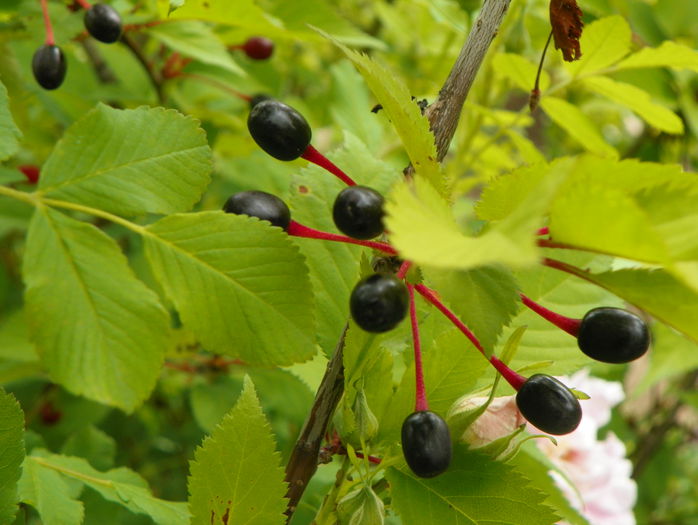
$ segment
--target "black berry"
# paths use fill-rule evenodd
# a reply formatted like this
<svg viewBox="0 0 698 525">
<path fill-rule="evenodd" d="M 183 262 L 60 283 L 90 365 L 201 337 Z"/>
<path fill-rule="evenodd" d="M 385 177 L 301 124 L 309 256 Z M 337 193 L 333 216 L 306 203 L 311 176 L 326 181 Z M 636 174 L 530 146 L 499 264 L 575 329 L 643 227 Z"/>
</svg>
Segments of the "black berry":
<svg viewBox="0 0 698 525">
<path fill-rule="evenodd" d="M 84 25 L 91 36 L 100 41 L 106 43 L 112 43 L 117 41 L 120 37 L 122 30 L 122 21 L 118 12 L 110 6 L 105 4 L 95 4 L 85 12 Z"/>
<path fill-rule="evenodd" d="M 287 105 L 272 99 L 260 101 L 252 108 L 248 118 L 248 128 L 252 137 L 259 146 L 266 152 L 277 159 L 287 161 L 293 160 L 301 156 L 308 146 L 312 135 L 310 127 L 306 120 L 299 112 Z"/>
<path fill-rule="evenodd" d="M 579 401 L 571 390 L 558 380 L 551 376 L 543 374 L 534 374 L 521 387 L 516 396 L 517 406 L 524 417 L 533 425 L 544 432 L 556 435 L 568 434 L 577 428 L 581 420 L 582 413 Z"/>
<path fill-rule="evenodd" d="M 438 415 L 430 411 L 417 411 L 408 416 L 402 424 L 401 437 L 403 453 L 409 467 L 418 476 L 424 478 L 431 478 L 444 472 L 449 466 L 452 456 L 452 446 L 449 428 L 444 420 Z"/>
<path fill-rule="evenodd" d="M 353 238 L 365 240 L 373 238 L 382 233 L 384 229 L 383 221 L 383 209 L 384 199 L 381 194 L 370 188 L 362 186 L 350 186 L 341 191 L 336 198 L 333 209 L 333 215 L 334 223 L 341 232 Z"/>
<path fill-rule="evenodd" d="M 67 67 L 67 63 L 64 55 L 62 51 L 58 46 L 46 44 L 42 46 L 34 53 L 32 61 L 32 68 L 34 76 L 39 85 L 48 90 L 52 90 L 58 88 L 62 83 L 65 77 Z"/>
<path fill-rule="evenodd" d="M 249 58 L 256 60 L 266 60 L 273 54 L 274 48 L 273 40 L 263 37 L 258 36 L 249 38 L 241 47 L 242 49 Z"/>
<path fill-rule="evenodd" d="M 287 230 L 290 223 L 290 211 L 287 205 L 280 199 L 274 195 L 260 191 L 244 191 L 232 195 L 225 203 L 223 209 L 226 213 L 231 213 L 251 216 L 268 221 L 274 226 Z"/>
<path fill-rule="evenodd" d="M 608 307 L 591 309 L 583 318 L 578 333 L 578 346 L 588 356 L 596 360 L 609 363 L 624 363 L 634 360 L 641 356 L 648 350 L 650 342 L 650 335 L 647 325 L 641 318 L 626 310 Z"/>
<path fill-rule="evenodd" d="M 355 322 L 365 331 L 378 333 L 390 330 L 399 324 L 406 316 L 409 304 L 409 295 L 406 285 L 392 274 L 374 274 L 356 283 L 350 298 L 350 311 Z"/>
<path fill-rule="evenodd" d="M 270 100 L 273 98 L 269 95 L 263 94 L 256 94 L 251 97 L 249 102 L 250 108 L 250 109 L 257 105 L 257 104 L 266 100 Z"/>
</svg>

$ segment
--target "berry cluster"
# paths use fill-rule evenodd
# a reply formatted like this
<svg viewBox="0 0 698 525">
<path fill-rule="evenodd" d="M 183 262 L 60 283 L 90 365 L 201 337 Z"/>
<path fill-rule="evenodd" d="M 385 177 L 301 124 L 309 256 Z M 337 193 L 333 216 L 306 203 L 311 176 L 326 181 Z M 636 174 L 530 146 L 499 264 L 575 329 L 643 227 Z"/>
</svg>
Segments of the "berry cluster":
<svg viewBox="0 0 698 525">
<path fill-rule="evenodd" d="M 67 61 L 61 48 L 56 45 L 52 27 L 48 13 L 47 0 L 41 0 L 46 36 L 45 44 L 38 48 L 32 59 L 32 69 L 35 79 L 40 86 L 48 90 L 56 89 L 63 83 L 67 69 Z M 119 13 L 109 5 L 100 3 L 92 5 L 86 0 L 78 0 L 78 4 L 85 9 L 84 24 L 87 31 L 93 38 L 105 43 L 114 43 L 120 38 L 122 31 L 122 22 Z"/>
<path fill-rule="evenodd" d="M 383 234 L 383 197 L 373 189 L 356 185 L 353 180 L 311 146 L 312 133 L 309 124 L 299 112 L 284 103 L 266 96 L 249 97 L 251 109 L 248 120 L 248 128 L 254 141 L 271 156 L 286 161 L 302 158 L 322 166 L 349 185 L 337 195 L 333 208 L 334 224 L 344 235 L 318 231 L 291 220 L 289 208 L 278 197 L 262 192 L 243 192 L 233 195 L 224 206 L 224 211 L 255 216 L 282 228 L 291 235 L 364 245 L 391 256 L 398 255 L 388 243 L 368 240 Z M 420 341 L 414 296 L 416 291 L 439 310 L 486 356 L 485 350 L 477 338 L 457 316 L 441 302 L 436 293 L 422 284 L 412 284 L 405 279 L 411 263 L 405 260 L 397 273 L 376 273 L 358 281 L 351 294 L 349 307 L 352 318 L 360 328 L 370 332 L 381 333 L 395 328 L 409 313 L 414 346 L 416 378 L 416 394 L 415 411 L 404 420 L 401 436 L 404 457 L 411 470 L 418 476 L 428 478 L 440 474 L 448 468 L 452 454 L 451 436 L 445 420 L 428 408 L 423 377 Z M 624 363 L 637 358 L 647 351 L 650 341 L 649 331 L 644 321 L 628 311 L 616 308 L 594 308 L 581 319 L 567 318 L 547 309 L 521 294 L 523 304 L 577 338 L 579 348 L 588 356 L 608 363 Z M 516 401 L 521 414 L 537 428 L 550 434 L 561 435 L 574 431 L 580 423 L 582 412 L 578 398 L 572 390 L 550 375 L 535 374 L 527 378 L 517 373 L 493 355 L 489 361 L 517 392 Z"/>
</svg>

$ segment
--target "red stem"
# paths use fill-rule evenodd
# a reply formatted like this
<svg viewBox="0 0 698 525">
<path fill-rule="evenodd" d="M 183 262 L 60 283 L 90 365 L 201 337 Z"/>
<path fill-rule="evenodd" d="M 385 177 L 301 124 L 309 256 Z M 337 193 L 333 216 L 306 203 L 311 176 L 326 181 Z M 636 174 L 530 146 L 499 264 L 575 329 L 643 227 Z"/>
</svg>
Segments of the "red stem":
<svg viewBox="0 0 698 525">
<path fill-rule="evenodd" d="M 598 283 L 589 278 L 588 272 L 577 267 L 564 262 L 553 259 L 547 258 L 543 258 L 540 262 L 545 266 L 556 269 L 581 278 L 587 281 L 598 285 Z"/>
<path fill-rule="evenodd" d="M 311 145 L 309 145 L 300 157 L 323 168 L 333 174 L 348 185 L 351 186 L 356 185 L 355 181 L 348 176 L 344 172 L 318 151 Z"/>
<path fill-rule="evenodd" d="M 92 6 L 91 5 L 87 0 L 75 0 L 83 9 L 87 10 L 91 9 Z"/>
<path fill-rule="evenodd" d="M 549 235 L 549 227 L 543 227 L 539 229 L 538 229 L 536 233 L 536 235 L 540 236 Z"/>
<path fill-rule="evenodd" d="M 487 357 L 482 345 L 475 335 L 469 329 L 449 308 L 444 305 L 432 290 L 421 284 L 415 285 L 415 287 L 420 294 L 444 314 L 473 344 L 482 354 L 483 356 Z M 518 391 L 519 389 L 527 379 L 510 368 L 504 363 L 496 357 L 492 356 L 488 360 L 514 389 Z"/>
<path fill-rule="evenodd" d="M 412 264 L 411 261 L 409 261 L 405 260 L 400 267 L 396 275 L 397 279 L 403 280 L 406 274 L 409 270 Z"/>
<path fill-rule="evenodd" d="M 375 241 L 360 240 L 345 236 L 317 230 L 306 226 L 292 220 L 287 230 L 287 233 L 294 236 L 308 238 L 340 242 L 359 245 L 381 251 L 390 255 L 397 255 L 397 251 L 389 244 Z"/>
<path fill-rule="evenodd" d="M 523 304 L 533 311 L 559 328 L 573 336 L 577 337 L 582 319 L 576 319 L 564 316 L 548 309 L 537 303 L 522 293 L 520 293 Z"/>
<path fill-rule="evenodd" d="M 383 461 L 381 459 L 370 455 L 368 457 L 368 461 L 371 463 L 375 464 L 379 464 Z M 362 459 L 364 458 L 364 454 L 360 452 L 355 452 L 356 457 Z"/>
<path fill-rule="evenodd" d="M 421 345 L 418 326 L 414 296 L 414 285 L 407 284 L 410 299 L 409 308 L 414 350 L 416 386 L 415 397 L 415 411 L 425 411 L 429 408 L 426 396 L 423 372 L 423 367 L 421 349 Z"/>
<path fill-rule="evenodd" d="M 579 250 L 580 248 L 572 245 L 561 243 L 548 239 L 537 239 L 537 245 L 541 247 L 548 248 L 571 249 L 575 249 Z"/>
<path fill-rule="evenodd" d="M 48 11 L 47 0 L 41 0 L 41 6 L 46 33 L 45 45 L 55 45 L 55 38 Z"/>
</svg>

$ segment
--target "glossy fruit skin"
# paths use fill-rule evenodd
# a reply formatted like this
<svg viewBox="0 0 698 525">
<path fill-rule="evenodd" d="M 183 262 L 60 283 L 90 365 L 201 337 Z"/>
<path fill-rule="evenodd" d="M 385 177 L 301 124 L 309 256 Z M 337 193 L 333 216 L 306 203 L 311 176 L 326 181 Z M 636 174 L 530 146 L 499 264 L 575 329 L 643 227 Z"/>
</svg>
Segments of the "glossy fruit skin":
<svg viewBox="0 0 698 525">
<path fill-rule="evenodd" d="M 86 11 L 84 18 L 84 24 L 89 34 L 99 41 L 106 43 L 111 43 L 115 42 L 120 38 L 122 31 L 122 21 L 118 12 L 110 6 L 105 4 L 94 4 L 90 9 Z"/>
<path fill-rule="evenodd" d="M 452 456 L 452 446 L 449 428 L 444 420 L 434 412 L 428 411 L 417 411 L 408 416 L 403 423 L 401 431 L 401 438 L 403 453 L 408 465 L 415 475 L 424 478 L 434 477 L 444 472 L 449 466 Z"/>
<path fill-rule="evenodd" d="M 626 363 L 638 358 L 648 351 L 651 339 L 649 330 L 645 322 L 639 317 L 624 309 L 608 307 L 601 307 L 590 310 L 582 319 L 577 337 L 579 348 L 587 355 L 596 360 L 608 363 Z"/>
<path fill-rule="evenodd" d="M 67 63 L 64 55 L 62 51 L 58 46 L 46 44 L 37 49 L 33 56 L 32 63 L 32 70 L 37 83 L 45 89 L 50 90 L 58 88 L 63 82 L 67 68 Z"/>
<path fill-rule="evenodd" d="M 409 303 L 409 295 L 406 285 L 392 274 L 382 274 L 376 273 L 358 282 L 354 288 L 350 297 L 350 309 L 352 317 L 358 326 L 368 332 L 379 333 L 389 331 L 402 321 L 407 314 Z"/>
<path fill-rule="evenodd" d="M 533 374 L 520 388 L 516 396 L 516 403 L 523 416 L 533 425 L 544 432 L 555 435 L 567 434 L 575 430 L 581 421 L 582 413 L 579 401 L 571 390 L 558 380 L 551 376 L 544 374 Z"/>
<path fill-rule="evenodd" d="M 251 136 L 260 147 L 270 155 L 280 160 L 289 161 L 300 157 L 309 145 L 312 135 L 310 127 L 306 120 L 299 112 L 278 100 L 270 99 L 259 102 L 251 109 L 247 123 Z"/>
<path fill-rule="evenodd" d="M 280 199 L 274 195 L 260 191 L 244 191 L 233 194 L 224 204 L 223 210 L 227 213 L 252 216 L 269 222 L 274 226 L 278 226 L 284 230 L 288 229 L 291 219 L 289 207 Z"/>
<path fill-rule="evenodd" d="M 273 98 L 269 95 L 264 94 L 262 93 L 261 93 L 253 95 L 250 99 L 249 103 L 250 109 L 251 109 L 257 105 L 257 104 L 266 100 L 270 100 Z"/>
<path fill-rule="evenodd" d="M 382 195 L 373 189 L 363 186 L 351 186 L 342 190 L 336 197 L 333 208 L 333 215 L 334 223 L 341 232 L 353 238 L 364 240 L 371 239 L 381 234 L 384 230 L 383 219 L 384 213 L 383 209 L 384 199 Z"/>
<path fill-rule="evenodd" d="M 257 60 L 266 60 L 272 56 L 274 49 L 274 45 L 273 41 L 264 37 L 259 36 L 255 37 L 251 37 L 240 47 L 250 59 Z"/>
</svg>

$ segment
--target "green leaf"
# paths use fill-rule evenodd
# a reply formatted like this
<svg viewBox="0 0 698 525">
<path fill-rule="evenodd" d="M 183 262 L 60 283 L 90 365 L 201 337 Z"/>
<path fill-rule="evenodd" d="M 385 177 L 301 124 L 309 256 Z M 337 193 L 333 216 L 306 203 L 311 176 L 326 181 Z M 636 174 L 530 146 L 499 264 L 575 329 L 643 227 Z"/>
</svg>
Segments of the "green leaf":
<svg viewBox="0 0 698 525">
<path fill-rule="evenodd" d="M 119 110 L 100 104 L 71 126 L 56 146 L 42 169 L 39 185 L 40 190 L 48 197 L 68 200 L 121 214 L 134 215 L 146 213 L 169 213 L 188 210 L 197 202 L 208 183 L 211 166 L 211 154 L 205 135 L 198 122 L 173 110 L 143 107 L 132 110 Z"/>
<path fill-rule="evenodd" d="M 210 351 L 239 358 L 249 364 L 282 365 L 310 359 L 315 353 L 313 296 L 306 265 L 298 250 L 281 229 L 254 218 L 215 211 L 198 213 L 171 215 L 149 226 L 145 235 L 146 254 L 155 275 L 176 307 L 184 323 Z"/>
<path fill-rule="evenodd" d="M 510 271 L 504 267 L 484 267 L 466 271 L 450 270 L 431 270 L 425 267 L 424 274 L 430 285 L 437 290 L 442 299 L 474 333 L 487 351 L 491 353 L 500 333 L 518 311 L 519 303 L 518 286 Z"/>
<path fill-rule="evenodd" d="M 670 41 L 666 41 L 656 48 L 646 47 L 628 57 L 616 65 L 616 69 L 622 70 L 639 68 L 668 67 L 674 69 L 688 69 L 698 73 L 698 51 L 687 46 Z"/>
<path fill-rule="evenodd" d="M 518 267 L 535 264 L 538 259 L 538 251 L 535 245 L 534 233 L 539 226 L 558 182 L 554 177 L 543 181 L 537 194 L 528 195 L 506 218 L 477 237 L 466 236 L 459 228 L 448 205 L 427 182 L 415 178 L 414 183 L 407 181 L 395 187 L 386 204 L 386 224 L 392 243 L 404 257 L 422 265 L 437 268 L 465 269 L 498 263 Z"/>
<path fill-rule="evenodd" d="M 576 141 L 587 150 L 598 155 L 608 157 L 617 157 L 618 155 L 615 149 L 606 142 L 590 119 L 577 107 L 566 101 L 557 97 L 545 96 L 541 99 L 540 106 L 553 121 L 570 135 L 570 137 Z"/>
<path fill-rule="evenodd" d="M 574 77 L 583 73 L 587 75 L 591 72 L 597 71 L 609 66 L 622 58 L 629 52 L 631 41 L 631 30 L 627 21 L 619 14 L 594 21 L 585 27 L 580 41 L 582 56 L 580 60 L 564 64 Z"/>
<path fill-rule="evenodd" d="M 39 350 L 41 360 L 53 380 L 74 393 L 131 411 L 147 397 L 155 384 L 169 339 L 169 317 L 155 294 L 134 276 L 117 244 L 94 226 L 77 221 L 49 208 L 40 207 L 35 213 L 29 231 L 22 275 L 26 285 L 25 299 L 30 332 Z"/>
<path fill-rule="evenodd" d="M 667 260 L 668 255 L 664 241 L 658 232 L 652 230 L 651 220 L 637 204 L 635 200 L 625 192 L 615 188 L 604 187 L 601 183 L 594 183 L 581 177 L 566 187 L 566 192 L 555 200 L 550 215 L 550 228 L 551 236 L 555 241 L 598 252 L 623 256 L 639 260 L 657 263 Z"/>
<path fill-rule="evenodd" d="M 251 525 L 268 525 L 285 523 L 284 511 L 286 507 L 284 475 L 268 422 L 263 414 L 251 380 L 246 376 L 242 393 L 236 404 L 214 431 L 196 451 L 189 479 L 190 507 L 193 525 L 245 523 Z"/>
<path fill-rule="evenodd" d="M 83 503 L 77 500 L 75 495 L 64 478 L 55 470 L 47 468 L 35 460 L 35 456 L 27 456 L 23 464 L 22 475 L 19 485 L 19 490 L 21 501 L 34 507 L 40 515 L 42 525 L 80 525 L 84 518 L 84 510 Z"/>
<path fill-rule="evenodd" d="M 87 425 L 71 435 L 65 442 L 61 450 L 61 453 L 68 456 L 77 456 L 85 459 L 91 464 L 100 469 L 108 469 L 113 466 L 116 452 L 116 441 L 110 436 L 94 425 Z"/>
<path fill-rule="evenodd" d="M 194 20 L 176 20 L 170 22 L 156 25 L 148 28 L 148 33 L 171 49 L 191 58 L 204 63 L 220 67 L 228 71 L 241 76 L 246 76 L 246 71 L 236 64 L 231 55 L 227 50 L 225 45 L 208 24 Z"/>
<path fill-rule="evenodd" d="M 646 373 L 635 388 L 633 393 L 634 397 L 640 395 L 659 382 L 698 369 L 698 347 L 696 342 L 687 339 L 671 329 L 656 322 L 652 327 L 652 346 L 649 355 L 650 365 Z"/>
<path fill-rule="evenodd" d="M 132 470 L 122 467 L 103 472 L 96 470 L 85 460 L 81 458 L 57 455 L 40 450 L 35 452 L 25 460 L 25 468 L 29 467 L 37 476 L 46 481 L 50 480 L 64 484 L 64 480 L 69 480 L 74 483 L 78 482 L 98 492 L 103 498 L 121 505 L 135 513 L 148 515 L 157 525 L 185 525 L 189 523 L 189 516 L 186 503 L 168 501 L 157 498 L 152 495 L 145 480 Z M 41 500 L 45 497 L 57 497 L 48 486 L 35 486 L 35 493 Z M 72 500 L 64 493 L 61 502 L 54 502 L 58 504 L 71 502 L 82 507 L 82 503 Z M 81 519 L 74 523 L 81 523 Z M 55 523 L 64 523 L 62 520 Z"/>
<path fill-rule="evenodd" d="M 235 9 L 231 9 L 229 0 L 188 0 L 185 4 L 171 13 L 170 19 L 193 19 L 239 27 L 254 33 L 267 35 L 279 30 L 278 24 L 257 5 L 254 0 L 236 0 Z"/>
<path fill-rule="evenodd" d="M 345 523 L 351 525 L 383 525 L 385 512 L 383 502 L 369 485 L 364 484 L 359 488 L 352 491 L 345 495 L 337 504 L 337 512 L 340 520 L 339 523 Z"/>
<path fill-rule="evenodd" d="M 422 329 L 422 334 L 425 388 L 430 409 L 444 417 L 453 403 L 459 398 L 473 390 L 479 378 L 489 367 L 488 362 L 460 331 L 453 328 L 442 333 L 431 341 L 425 337 L 426 333 Z M 413 360 L 405 371 L 400 384 L 385 411 L 378 419 L 380 423 L 378 441 L 383 440 L 394 443 L 399 437 L 402 424 L 405 418 L 414 411 L 415 395 L 415 368 Z M 432 315 L 441 315 L 434 311 Z"/>
<path fill-rule="evenodd" d="M 17 489 L 17 484 L 21 475 L 21 466 L 25 456 L 24 433 L 24 415 L 19 404 L 14 397 L 0 388 L 0 523 L 12 523 L 17 510 L 17 503 L 19 499 Z"/>
<path fill-rule="evenodd" d="M 220 376 L 209 382 L 195 384 L 190 391 L 190 402 L 193 415 L 197 423 L 201 429 L 208 433 L 212 432 L 215 427 L 229 411 L 235 403 L 240 393 L 242 386 L 240 381 L 231 377 L 225 376 Z"/>
<path fill-rule="evenodd" d="M 673 111 L 652 101 L 648 92 L 631 84 L 614 81 L 609 78 L 600 76 L 586 79 L 582 83 L 589 89 L 617 103 L 627 107 L 636 113 L 649 124 L 664 132 L 675 134 L 682 134 L 684 130 L 683 122 Z"/>
<path fill-rule="evenodd" d="M 493 66 L 495 70 L 499 75 L 512 81 L 515 86 L 529 93 L 534 88 L 537 71 L 537 65 L 520 55 L 509 53 L 498 53 L 493 60 Z M 545 71 L 541 71 L 540 84 L 541 91 L 545 91 L 550 86 L 550 75 Z"/>
<path fill-rule="evenodd" d="M 361 74 L 378 101 L 400 137 L 404 148 L 418 177 L 422 177 L 433 185 L 442 196 L 448 192 L 448 185 L 437 159 L 436 147 L 428 119 L 421 114 L 421 110 L 412 98 L 406 84 L 385 67 L 375 62 L 365 55 L 356 52 L 333 40 L 354 64 Z"/>
<path fill-rule="evenodd" d="M 3 161 L 13 156 L 19 148 L 19 140 L 22 136 L 21 132 L 14 122 L 11 115 L 9 105 L 9 100 L 7 90 L 2 82 L 0 82 L 0 161 Z"/>
<path fill-rule="evenodd" d="M 447 471 L 436 478 L 428 479 L 417 478 L 406 468 L 389 468 L 385 476 L 390 483 L 394 507 L 400 515 L 405 525 L 432 523 L 447 525 L 468 525 L 509 524 L 515 521 L 516 525 L 552 525 L 560 518 L 544 503 L 545 495 L 532 487 L 526 478 L 518 471 L 506 464 L 492 460 L 486 455 L 469 451 L 463 446 L 455 446 L 453 461 Z"/>
<path fill-rule="evenodd" d="M 550 470 L 549 466 L 532 455 L 527 451 L 533 448 L 537 454 L 541 454 L 538 450 L 533 447 L 524 447 L 509 463 L 521 472 L 525 472 L 532 486 L 541 491 L 546 497 L 544 503 L 555 509 L 566 522 L 572 525 L 590 525 L 588 521 L 573 507 L 549 474 Z"/>
<path fill-rule="evenodd" d="M 666 324 L 673 327 L 698 343 L 698 325 L 695 321 L 698 315 L 698 293 L 688 287 L 668 273 L 662 270 L 630 269 L 598 273 L 593 273 L 579 269 L 572 269 L 575 274 L 606 289 L 639 308 L 644 310 Z"/>
<path fill-rule="evenodd" d="M 382 41 L 367 34 L 359 29 L 340 14 L 334 4 L 325 0 L 305 0 L 301 2 L 292 2 L 285 0 L 271 0 L 265 4 L 267 10 L 270 15 L 282 21 L 287 30 L 305 39 L 315 37 L 316 33 L 312 31 L 311 27 L 319 28 L 340 41 L 350 45 L 382 49 L 386 47 Z"/>
</svg>

